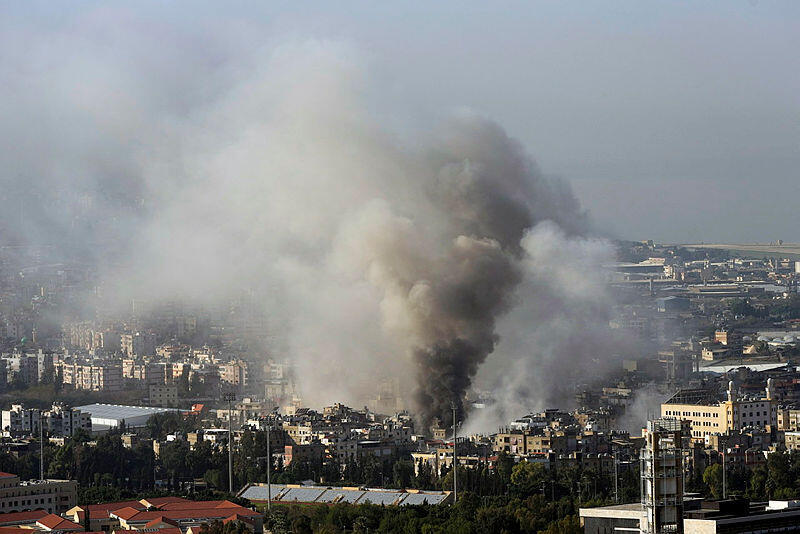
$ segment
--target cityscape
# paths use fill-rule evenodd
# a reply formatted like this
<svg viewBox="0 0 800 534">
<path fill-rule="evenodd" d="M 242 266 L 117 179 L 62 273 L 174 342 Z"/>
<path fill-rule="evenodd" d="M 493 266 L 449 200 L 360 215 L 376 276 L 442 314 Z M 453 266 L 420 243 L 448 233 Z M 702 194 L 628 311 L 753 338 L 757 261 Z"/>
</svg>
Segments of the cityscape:
<svg viewBox="0 0 800 534">
<path fill-rule="evenodd" d="M 798 228 L 797 58 L 800 12 L 793 2 L 672 5 L 641 2 L 392 5 L 153 3 L 124 2 L 4 5 L 0 22 L 0 362 L 0 534 L 309 534 L 382 533 L 683 534 L 800 532 L 800 239 Z"/>
</svg>

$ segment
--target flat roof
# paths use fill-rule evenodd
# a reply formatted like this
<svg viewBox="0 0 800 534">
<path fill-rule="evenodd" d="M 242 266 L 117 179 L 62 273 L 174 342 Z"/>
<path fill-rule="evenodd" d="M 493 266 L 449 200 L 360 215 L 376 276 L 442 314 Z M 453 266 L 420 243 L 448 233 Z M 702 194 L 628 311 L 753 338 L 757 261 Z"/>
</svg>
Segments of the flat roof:
<svg viewBox="0 0 800 534">
<path fill-rule="evenodd" d="M 741 367 L 745 367 L 756 372 L 761 372 L 786 367 L 788 363 L 740 363 L 726 364 L 715 364 L 699 367 L 700 372 L 709 372 L 717 374 L 723 374 Z"/>
<path fill-rule="evenodd" d="M 151 416 L 156 414 L 179 411 L 178 409 L 172 408 L 141 406 L 132 406 L 96 403 L 77 407 L 76 408 L 91 415 L 92 419 L 110 419 L 121 420 L 144 416 Z"/>
<path fill-rule="evenodd" d="M 641 519 L 644 515 L 644 509 L 642 503 L 631 503 L 593 508 L 580 508 L 579 513 L 580 517 L 620 518 Z"/>
</svg>

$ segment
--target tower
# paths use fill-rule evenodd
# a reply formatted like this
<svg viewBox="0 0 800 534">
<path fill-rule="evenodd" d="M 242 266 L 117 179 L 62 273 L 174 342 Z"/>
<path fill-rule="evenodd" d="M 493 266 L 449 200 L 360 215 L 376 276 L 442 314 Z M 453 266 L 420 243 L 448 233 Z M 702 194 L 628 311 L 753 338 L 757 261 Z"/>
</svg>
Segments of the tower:
<svg viewBox="0 0 800 534">
<path fill-rule="evenodd" d="M 641 450 L 641 493 L 642 503 L 645 514 L 645 522 L 642 532 L 648 534 L 683 534 L 683 496 L 684 478 L 683 459 L 684 455 L 683 438 L 688 432 L 681 420 L 660 418 L 648 421 L 645 447 Z"/>
</svg>

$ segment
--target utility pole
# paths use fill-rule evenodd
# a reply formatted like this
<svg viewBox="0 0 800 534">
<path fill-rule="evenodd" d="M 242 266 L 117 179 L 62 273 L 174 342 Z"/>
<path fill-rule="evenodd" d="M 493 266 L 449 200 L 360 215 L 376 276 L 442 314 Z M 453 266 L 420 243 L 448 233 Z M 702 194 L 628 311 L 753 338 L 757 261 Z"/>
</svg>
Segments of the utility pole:
<svg viewBox="0 0 800 534">
<path fill-rule="evenodd" d="M 39 413 L 39 430 L 40 452 L 40 480 L 44 480 L 44 461 L 43 432 L 43 412 L 40 408 Z"/>
<path fill-rule="evenodd" d="M 726 461 L 727 449 L 724 449 L 722 454 L 723 480 L 723 499 L 727 498 L 726 475 Z"/>
<path fill-rule="evenodd" d="M 456 405 L 454 402 L 452 406 L 453 412 L 453 479 L 453 487 L 454 503 L 457 502 L 457 414 Z"/>
<path fill-rule="evenodd" d="M 229 489 L 229 493 L 233 494 L 233 470 L 232 447 L 233 442 L 232 437 L 232 402 L 235 398 L 235 394 L 231 393 L 226 393 L 224 397 L 228 402 L 229 411 L 228 412 L 228 459 Z"/>
<path fill-rule="evenodd" d="M 270 481 L 271 474 L 272 462 L 270 449 L 271 433 L 272 424 L 270 420 L 268 424 L 267 443 L 267 459 L 268 463 L 267 468 L 267 492 L 268 496 L 267 503 L 267 509 L 269 513 L 271 510 L 271 479 Z"/>
<path fill-rule="evenodd" d="M 618 490 L 618 464 L 616 454 L 615 452 L 613 456 L 614 468 L 614 491 L 615 503 L 619 503 Z"/>
</svg>

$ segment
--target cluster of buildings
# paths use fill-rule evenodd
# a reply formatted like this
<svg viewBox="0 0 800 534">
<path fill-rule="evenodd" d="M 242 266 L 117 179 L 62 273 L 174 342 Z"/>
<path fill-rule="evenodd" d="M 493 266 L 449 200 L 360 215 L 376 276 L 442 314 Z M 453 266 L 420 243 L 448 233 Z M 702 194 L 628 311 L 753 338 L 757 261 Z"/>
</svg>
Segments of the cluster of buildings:
<svg viewBox="0 0 800 534">
<path fill-rule="evenodd" d="M 0 512 L 0 528 L 4 534 L 29 534 L 33 532 L 71 533 L 100 532 L 127 534 L 134 532 L 162 534 L 199 534 L 215 521 L 224 524 L 235 522 L 254 534 L 263 533 L 263 514 L 228 501 L 191 501 L 178 497 L 165 497 L 87 505 L 77 505 L 74 493 L 68 503 L 66 499 L 58 507 L 30 505 L 12 507 L 24 509 L 20 512 L 13 509 Z M 14 475 L 0 474 L 0 492 L 3 488 L 4 475 L 10 477 Z"/>
<path fill-rule="evenodd" d="M 639 502 L 592 508 L 581 508 L 579 512 L 581 525 L 585 534 L 603 534 L 615 532 L 636 532 L 644 534 L 676 533 L 681 534 L 728 534 L 794 532 L 800 528 L 800 501 L 774 500 L 755 504 L 743 498 L 724 498 L 720 500 L 707 500 L 698 495 L 686 492 L 686 462 L 691 456 L 691 443 L 697 438 L 691 432 L 691 423 L 685 420 L 664 417 L 648 421 L 643 433 L 644 443 L 640 453 L 640 474 L 641 490 Z"/>
<path fill-rule="evenodd" d="M 67 350 L 47 353 L 41 349 L 31 352 L 17 351 L 0 355 L 0 390 L 14 383 L 20 387 L 56 382 L 70 389 L 114 394 L 126 390 L 139 390 L 149 403 L 161 406 L 178 406 L 179 393 L 186 397 L 217 397 L 221 391 L 233 391 L 240 394 L 252 392 L 279 405 L 289 403 L 296 399 L 294 376 L 290 364 L 269 360 L 258 364 L 220 350 L 204 347 L 194 349 L 187 345 L 166 344 L 155 347 L 153 352 L 136 354 L 130 357 L 115 353 L 111 355 L 93 355 Z M 252 380 L 254 375 L 259 377 L 257 381 Z"/>
<path fill-rule="evenodd" d="M 2 423 L 2 432 L 5 437 L 16 437 L 36 435 L 41 430 L 49 435 L 60 436 L 73 436 L 79 429 L 91 434 L 92 428 L 91 414 L 78 408 L 72 408 L 65 406 L 61 403 L 54 403 L 49 410 L 42 410 L 30 408 L 26 408 L 21 404 L 13 404 L 10 409 L 0 411 L 0 419 Z"/>
</svg>

